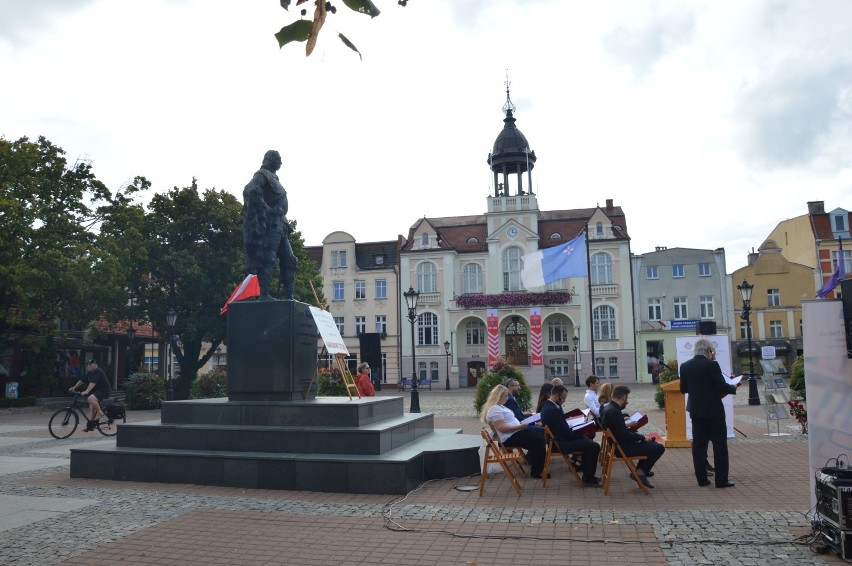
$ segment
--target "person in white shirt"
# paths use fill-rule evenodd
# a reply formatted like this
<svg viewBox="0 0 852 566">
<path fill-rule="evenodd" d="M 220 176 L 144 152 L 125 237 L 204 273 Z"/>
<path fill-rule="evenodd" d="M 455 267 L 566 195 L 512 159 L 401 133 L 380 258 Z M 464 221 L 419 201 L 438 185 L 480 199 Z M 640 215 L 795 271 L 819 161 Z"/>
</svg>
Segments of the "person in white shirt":
<svg viewBox="0 0 852 566">
<path fill-rule="evenodd" d="M 589 409 L 591 413 L 596 419 L 600 419 L 600 403 L 598 397 L 598 390 L 600 383 L 600 381 L 598 377 L 594 375 L 589 375 L 586 380 L 587 389 L 585 393 L 584 400 L 585 404 Z"/>
<path fill-rule="evenodd" d="M 517 419 L 512 411 L 504 406 L 509 397 L 509 390 L 504 385 L 498 385 L 493 388 L 481 410 L 480 419 L 484 424 L 493 424 L 499 436 L 500 441 L 507 447 L 519 447 L 528 450 L 526 455 L 531 467 L 531 478 L 541 479 L 544 465 L 545 449 L 543 430 L 539 427 L 530 427 L 529 423 L 523 424 Z"/>
</svg>

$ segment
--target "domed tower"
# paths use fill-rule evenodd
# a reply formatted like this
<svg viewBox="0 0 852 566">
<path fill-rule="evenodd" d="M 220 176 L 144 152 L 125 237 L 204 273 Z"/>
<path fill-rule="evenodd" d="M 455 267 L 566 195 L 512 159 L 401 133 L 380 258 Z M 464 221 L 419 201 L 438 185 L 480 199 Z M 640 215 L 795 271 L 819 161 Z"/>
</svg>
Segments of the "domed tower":
<svg viewBox="0 0 852 566">
<path fill-rule="evenodd" d="M 492 152 L 488 155 L 488 163 L 494 175 L 494 197 L 510 196 L 510 189 L 509 178 L 511 174 L 517 175 L 517 195 L 533 194 L 532 189 L 531 172 L 536 160 L 535 152 L 530 150 L 528 141 L 521 131 L 516 127 L 513 114 L 516 108 L 510 98 L 509 86 L 510 82 L 506 80 L 506 92 L 507 100 L 503 107 L 505 115 L 503 128 L 494 143 Z M 527 191 L 523 189 L 523 174 L 527 172 Z M 503 180 L 501 184 L 498 175 L 502 173 Z"/>
</svg>

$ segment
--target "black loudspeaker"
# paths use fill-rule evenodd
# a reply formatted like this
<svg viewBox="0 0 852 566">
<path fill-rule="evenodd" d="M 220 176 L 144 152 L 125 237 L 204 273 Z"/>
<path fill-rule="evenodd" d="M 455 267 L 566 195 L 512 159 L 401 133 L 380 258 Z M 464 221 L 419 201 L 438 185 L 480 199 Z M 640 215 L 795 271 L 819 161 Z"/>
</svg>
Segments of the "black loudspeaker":
<svg viewBox="0 0 852 566">
<path fill-rule="evenodd" d="M 715 335 L 717 332 L 717 326 L 715 321 L 699 321 L 696 326 L 696 335 Z"/>
<path fill-rule="evenodd" d="M 368 363 L 373 371 L 381 371 L 381 342 L 379 333 L 363 333 L 359 335 L 360 355 L 361 361 Z"/>
<path fill-rule="evenodd" d="M 842 280 L 840 284 L 842 297 L 844 320 L 844 325 L 846 337 L 847 351 L 847 357 L 852 359 L 852 279 Z"/>
</svg>

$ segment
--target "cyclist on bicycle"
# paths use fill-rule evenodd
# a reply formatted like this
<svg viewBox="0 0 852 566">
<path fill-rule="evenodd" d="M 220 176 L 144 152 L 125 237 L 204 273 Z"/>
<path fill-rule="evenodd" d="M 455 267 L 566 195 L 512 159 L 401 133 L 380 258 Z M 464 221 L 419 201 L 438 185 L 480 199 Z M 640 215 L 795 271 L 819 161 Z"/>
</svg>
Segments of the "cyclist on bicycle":
<svg viewBox="0 0 852 566">
<path fill-rule="evenodd" d="M 111 388 L 108 380 L 103 370 L 98 367 L 98 363 L 96 359 L 90 359 L 87 363 L 87 375 L 68 390 L 73 393 L 82 385 L 87 386 L 80 394 L 89 404 L 91 417 L 85 429 L 87 432 L 95 429 L 97 421 L 97 415 L 101 408 L 99 403 L 111 395 Z"/>
</svg>

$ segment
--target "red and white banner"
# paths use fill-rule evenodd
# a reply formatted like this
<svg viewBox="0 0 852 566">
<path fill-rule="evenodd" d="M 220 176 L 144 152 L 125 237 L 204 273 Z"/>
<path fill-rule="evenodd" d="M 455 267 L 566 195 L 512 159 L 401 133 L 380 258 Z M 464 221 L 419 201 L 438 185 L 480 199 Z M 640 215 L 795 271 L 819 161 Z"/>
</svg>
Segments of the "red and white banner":
<svg viewBox="0 0 852 566">
<path fill-rule="evenodd" d="M 235 289 L 220 311 L 220 315 L 227 312 L 229 304 L 236 301 L 240 301 L 248 298 L 260 296 L 260 290 L 259 283 L 257 280 L 257 276 L 253 274 L 249 274 L 239 286 Z"/>
<path fill-rule="evenodd" d="M 542 348 L 542 322 L 541 307 L 530 307 L 530 335 L 529 339 L 531 362 L 531 366 L 539 366 L 543 365 Z"/>
<path fill-rule="evenodd" d="M 499 358 L 499 326 L 498 313 L 497 309 L 487 309 L 486 315 L 487 319 L 488 358 L 488 366 L 491 367 L 495 365 Z"/>
</svg>

